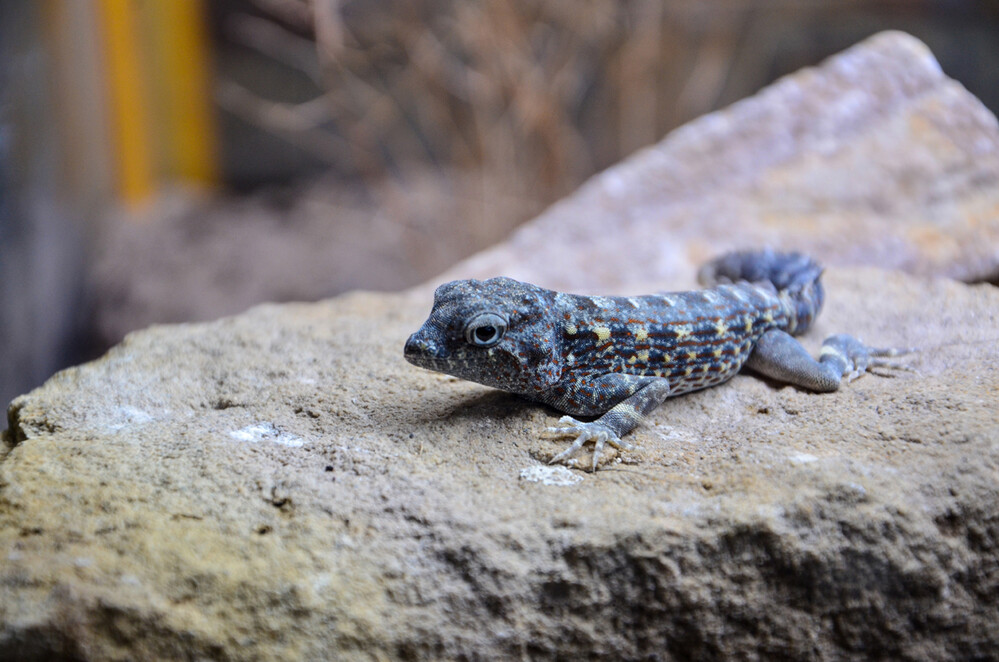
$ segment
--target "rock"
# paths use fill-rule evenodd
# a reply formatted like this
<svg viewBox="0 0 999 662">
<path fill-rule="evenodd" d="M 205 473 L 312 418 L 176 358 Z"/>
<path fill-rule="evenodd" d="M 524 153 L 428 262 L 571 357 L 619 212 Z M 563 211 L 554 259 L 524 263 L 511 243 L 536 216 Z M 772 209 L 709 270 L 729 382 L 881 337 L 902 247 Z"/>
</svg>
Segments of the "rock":
<svg viewBox="0 0 999 662">
<path fill-rule="evenodd" d="M 999 645 L 999 427 L 994 413 L 999 384 L 999 289 L 873 268 L 833 268 L 825 274 L 828 304 L 805 342 L 814 350 L 826 334 L 847 330 L 874 344 L 920 347 L 909 373 L 863 377 L 833 394 L 813 394 L 741 374 L 724 386 L 670 400 L 630 437 L 641 447 L 595 475 L 545 465 L 563 444 L 537 435 L 558 413 L 503 393 L 414 368 L 402 360 L 402 343 L 430 309 L 424 290 L 402 295 L 356 294 L 317 304 L 266 305 L 218 322 L 152 328 L 133 334 L 100 360 L 65 371 L 11 405 L 0 457 L 0 659 L 298 659 L 594 657 L 673 659 L 784 658 L 987 659 Z M 476 272 L 507 251 L 513 268 L 568 280 L 572 289 L 588 289 L 605 272 L 612 287 L 641 284 L 647 291 L 694 274 L 673 275 L 679 264 L 743 238 L 765 239 L 770 217 L 753 219 L 767 199 L 808 208 L 816 249 L 827 249 L 826 222 L 854 204 L 858 219 L 873 223 L 871 195 L 895 210 L 911 204 L 912 222 L 893 210 L 882 222 L 896 237 L 927 236 L 926 213 L 955 238 L 953 260 L 885 264 L 955 274 L 996 251 L 990 215 L 975 217 L 982 234 L 977 245 L 958 231 L 975 198 L 986 208 L 997 192 L 986 176 L 991 152 L 926 151 L 925 169 L 944 184 L 931 212 L 870 184 L 866 170 L 854 185 L 832 177 L 830 162 L 881 163 L 873 136 L 913 122 L 893 110 L 962 93 L 936 74 L 924 50 L 905 36 L 875 39 L 699 125 L 681 130 L 656 150 L 603 177 L 552 211 L 510 243 L 458 269 Z M 674 200 L 662 211 L 737 209 L 735 189 L 744 190 L 749 221 L 731 236 L 719 237 L 707 216 L 692 216 L 675 239 L 676 265 L 664 258 L 643 278 L 638 263 L 664 242 L 651 234 L 630 253 L 607 231 L 634 197 L 637 212 L 620 230 L 631 234 L 664 198 L 648 184 L 659 180 Z M 792 117 L 793 89 L 810 112 L 769 149 L 730 152 L 727 116 Z M 735 128 L 769 146 L 768 122 L 746 119 Z M 679 144 L 693 174 L 654 163 Z M 941 125 L 983 125 L 981 116 L 942 114 Z M 963 188 L 950 179 L 962 162 L 979 169 Z M 823 130 L 823 110 L 837 102 L 844 120 Z M 594 261 L 590 240 L 615 258 Z M 600 212 L 604 235 L 588 230 Z M 856 126 L 849 145 L 839 127 Z M 933 180 L 915 169 L 912 183 Z M 621 197 L 606 193 L 613 179 Z"/>
<path fill-rule="evenodd" d="M 814 68 L 783 78 L 756 95 L 694 121 L 594 178 L 574 194 L 514 233 L 508 241 L 457 265 L 436 281 L 503 274 L 556 289 L 609 294 L 643 292 L 656 283 L 678 289 L 691 287 L 698 266 L 722 251 L 762 245 L 810 251 L 830 265 L 878 265 L 925 275 L 937 274 L 974 282 L 999 282 L 999 132 L 996 117 L 958 83 L 944 75 L 924 44 L 904 33 L 890 32 L 878 35 Z"/>
<path fill-rule="evenodd" d="M 829 303 L 808 343 L 846 328 L 873 342 L 922 346 L 910 372 L 891 379 L 868 375 L 833 394 L 813 394 L 739 375 L 730 384 L 668 401 L 632 438 L 642 447 L 596 475 L 545 466 L 560 445 L 537 434 L 557 413 L 502 393 L 414 368 L 401 359 L 401 340 L 421 322 L 427 307 L 400 296 L 355 295 L 316 305 L 264 306 L 216 323 L 155 328 L 132 335 L 101 360 L 63 372 L 10 407 L 10 431 L 16 443 L 0 465 L 0 659 L 129 659 L 249 657 L 260 659 L 614 656 L 623 658 L 870 657 L 921 659 L 988 655 L 999 642 L 999 447 L 994 407 L 999 385 L 999 355 L 995 352 L 999 290 L 873 270 L 829 270 Z"/>
</svg>

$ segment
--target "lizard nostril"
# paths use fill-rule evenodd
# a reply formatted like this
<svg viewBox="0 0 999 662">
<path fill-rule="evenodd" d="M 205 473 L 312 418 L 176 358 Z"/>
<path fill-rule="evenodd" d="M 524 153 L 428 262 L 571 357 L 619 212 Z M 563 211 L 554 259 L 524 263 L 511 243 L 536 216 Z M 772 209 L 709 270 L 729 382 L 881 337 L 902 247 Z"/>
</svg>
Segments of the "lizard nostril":
<svg viewBox="0 0 999 662">
<path fill-rule="evenodd" d="M 435 354 L 436 350 L 434 344 L 425 339 L 418 337 L 418 334 L 413 334 L 408 339 L 404 347 L 404 356 L 423 356 Z"/>
</svg>

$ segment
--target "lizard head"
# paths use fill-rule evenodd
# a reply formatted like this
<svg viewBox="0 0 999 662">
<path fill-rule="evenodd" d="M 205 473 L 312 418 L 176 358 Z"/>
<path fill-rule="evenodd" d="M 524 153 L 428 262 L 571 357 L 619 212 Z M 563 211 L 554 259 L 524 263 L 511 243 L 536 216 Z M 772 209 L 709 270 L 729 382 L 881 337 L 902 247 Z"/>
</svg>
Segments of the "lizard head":
<svg viewBox="0 0 999 662">
<path fill-rule="evenodd" d="M 536 397 L 538 393 L 557 381 L 562 373 L 557 359 L 560 355 L 552 312 L 555 292 L 508 278 L 500 277 L 484 281 L 468 280 L 448 282 L 437 288 L 431 313 L 421 328 L 407 340 L 404 351 L 405 358 L 415 365 L 501 389 Z"/>
</svg>

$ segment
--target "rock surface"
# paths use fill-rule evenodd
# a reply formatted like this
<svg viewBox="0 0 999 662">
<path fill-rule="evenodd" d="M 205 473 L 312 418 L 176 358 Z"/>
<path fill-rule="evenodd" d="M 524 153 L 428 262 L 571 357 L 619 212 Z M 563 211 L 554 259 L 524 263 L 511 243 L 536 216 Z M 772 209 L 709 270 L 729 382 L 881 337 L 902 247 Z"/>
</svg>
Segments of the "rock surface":
<svg viewBox="0 0 999 662">
<path fill-rule="evenodd" d="M 544 466 L 560 446 L 536 436 L 556 413 L 504 394 L 413 368 L 401 359 L 400 342 L 427 311 L 397 296 L 356 295 L 317 305 L 265 306 L 213 324 L 155 328 L 134 335 L 98 362 L 66 371 L 11 407 L 10 428 L 18 442 L 1 464 L 0 657 L 112 659 L 169 657 L 319 659 L 334 651 L 341 657 L 598 656 L 717 659 L 721 656 L 832 658 L 853 653 L 919 659 L 991 654 L 999 640 L 999 445 L 994 407 L 999 390 L 998 290 L 870 270 L 829 272 L 829 303 L 811 340 L 845 328 L 882 343 L 921 346 L 913 372 L 891 379 L 868 375 L 835 394 L 815 395 L 741 375 L 725 386 L 668 401 L 634 437 L 642 449 L 595 475 Z"/>
<path fill-rule="evenodd" d="M 66 371 L 12 404 L 0 458 L 0 659 L 328 659 L 554 657 L 801 659 L 995 659 L 999 616 L 999 289 L 869 268 L 828 269 L 828 304 L 805 342 L 814 349 L 826 334 L 847 330 L 875 344 L 919 347 L 909 371 L 892 378 L 866 376 L 833 394 L 811 394 L 741 374 L 724 386 L 670 400 L 631 438 L 641 447 L 595 475 L 545 465 L 561 445 L 537 436 L 557 412 L 485 388 L 413 368 L 402 360 L 401 345 L 430 309 L 424 290 L 406 295 L 352 295 L 317 304 L 270 305 L 212 323 L 152 328 L 132 335 L 99 361 Z M 930 211 L 858 174 L 856 183 L 830 175 L 887 159 L 872 140 L 889 126 L 911 126 L 910 102 L 870 102 L 864 82 L 895 72 L 878 90 L 908 90 L 934 67 L 927 54 L 907 37 L 889 34 L 783 82 L 727 112 L 790 117 L 788 89 L 818 104 L 785 139 L 797 165 L 778 154 L 754 164 L 766 122 L 740 121 L 744 151 L 715 141 L 725 116 L 704 119 L 601 178 L 502 247 L 460 268 L 472 273 L 507 255 L 510 272 L 542 274 L 582 291 L 606 272 L 612 286 L 657 289 L 693 277 L 676 266 L 737 241 L 765 240 L 787 227 L 759 210 L 801 204 L 793 241 L 831 252 L 825 225 L 855 209 L 859 233 L 873 218 L 871 197 L 891 204 L 876 236 L 956 238 L 933 260 L 886 264 L 977 279 L 994 267 L 997 181 L 987 178 L 998 135 L 954 84 L 941 77 L 917 97 L 927 104 L 948 89 L 953 103 L 932 126 L 980 126 L 982 139 L 929 150 L 911 182 L 947 182 Z M 646 183 L 666 176 L 681 178 L 684 198 L 665 209 L 701 209 L 689 222 L 630 235 L 634 254 L 607 232 L 631 203 L 645 211 L 655 206 Z M 854 131 L 818 140 L 821 111 L 836 102 Z M 746 221 L 723 239 L 710 228 L 732 219 L 710 217 L 726 209 L 747 209 Z M 791 181 L 808 181 L 821 205 L 791 195 Z M 689 163 L 692 172 L 653 169 L 655 160 Z M 637 260 L 669 252 L 646 277 Z M 640 210 L 620 230 L 649 229 Z M 895 256 L 882 243 L 855 257 Z M 587 241 L 616 257 L 600 262 Z M 574 225 L 573 208 L 591 220 Z M 606 196 L 611 179 L 623 194 Z"/>
</svg>

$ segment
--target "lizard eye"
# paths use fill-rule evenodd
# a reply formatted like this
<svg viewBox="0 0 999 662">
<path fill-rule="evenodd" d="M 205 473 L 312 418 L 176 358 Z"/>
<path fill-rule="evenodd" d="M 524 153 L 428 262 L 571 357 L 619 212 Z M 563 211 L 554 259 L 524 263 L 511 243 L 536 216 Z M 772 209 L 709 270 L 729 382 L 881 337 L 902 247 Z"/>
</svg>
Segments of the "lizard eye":
<svg viewBox="0 0 999 662">
<path fill-rule="evenodd" d="M 468 343 L 477 347 L 487 348 L 497 344 L 502 337 L 506 329 L 506 320 L 495 313 L 480 313 L 469 320 L 466 324 L 464 332 L 465 338 Z"/>
</svg>

